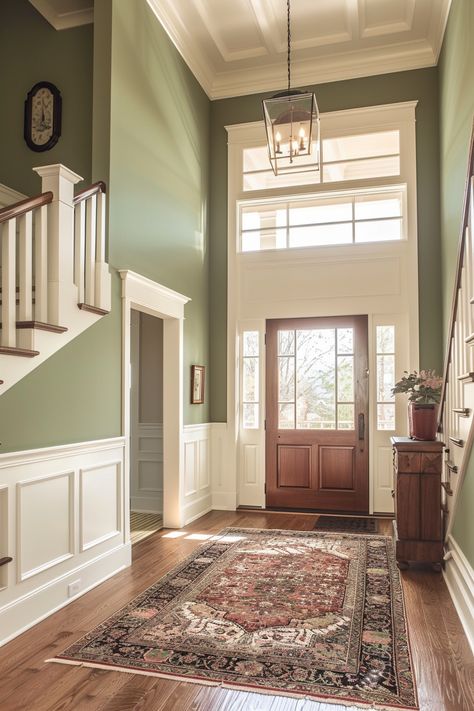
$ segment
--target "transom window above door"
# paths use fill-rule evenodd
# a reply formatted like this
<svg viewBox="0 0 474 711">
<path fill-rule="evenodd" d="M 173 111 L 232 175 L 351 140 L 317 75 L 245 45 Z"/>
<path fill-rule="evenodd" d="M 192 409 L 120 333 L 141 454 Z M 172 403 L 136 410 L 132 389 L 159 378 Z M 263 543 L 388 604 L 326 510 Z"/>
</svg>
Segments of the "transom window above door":
<svg viewBox="0 0 474 711">
<path fill-rule="evenodd" d="M 401 186 L 394 189 L 376 190 L 333 195 L 315 195 L 270 201 L 240 203 L 240 250 L 243 252 L 332 245 L 339 245 L 400 240 L 405 237 L 404 221 L 405 187 Z"/>
</svg>

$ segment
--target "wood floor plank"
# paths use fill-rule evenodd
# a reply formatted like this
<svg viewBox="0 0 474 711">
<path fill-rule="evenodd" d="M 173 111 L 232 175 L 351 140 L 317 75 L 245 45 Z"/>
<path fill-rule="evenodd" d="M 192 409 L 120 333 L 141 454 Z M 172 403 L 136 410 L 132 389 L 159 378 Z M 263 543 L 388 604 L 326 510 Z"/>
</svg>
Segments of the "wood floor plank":
<svg viewBox="0 0 474 711">
<path fill-rule="evenodd" d="M 77 667 L 45 662 L 120 609 L 188 556 L 202 542 L 198 536 L 215 535 L 224 527 L 312 530 L 318 515 L 240 510 L 235 512 L 213 511 L 183 529 L 181 537 L 166 537 L 171 531 L 161 530 L 133 546 L 133 565 L 102 584 L 0 649 L 0 711 L 347 711 L 347 707 L 321 702 L 230 690 L 146 676 Z M 402 575 L 410 636 L 421 711 L 472 711 L 474 707 L 474 660 L 442 576 L 426 569 L 410 569 Z M 379 534 L 390 535 L 391 521 L 380 520 Z"/>
</svg>

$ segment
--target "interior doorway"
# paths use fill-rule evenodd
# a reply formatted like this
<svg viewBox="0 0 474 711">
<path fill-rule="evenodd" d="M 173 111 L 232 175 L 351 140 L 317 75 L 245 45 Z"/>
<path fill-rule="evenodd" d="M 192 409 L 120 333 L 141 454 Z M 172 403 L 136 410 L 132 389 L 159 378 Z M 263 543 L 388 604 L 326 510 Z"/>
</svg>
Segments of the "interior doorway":
<svg viewBox="0 0 474 711">
<path fill-rule="evenodd" d="M 131 368 L 130 395 L 130 537 L 132 545 L 163 528 L 164 472 L 163 453 L 163 319 L 132 309 L 130 315 L 130 364 Z"/>
<path fill-rule="evenodd" d="M 366 513 L 369 509 L 368 404 L 368 316 L 348 316 L 344 317 L 267 320 L 266 325 L 266 507 Z"/>
</svg>

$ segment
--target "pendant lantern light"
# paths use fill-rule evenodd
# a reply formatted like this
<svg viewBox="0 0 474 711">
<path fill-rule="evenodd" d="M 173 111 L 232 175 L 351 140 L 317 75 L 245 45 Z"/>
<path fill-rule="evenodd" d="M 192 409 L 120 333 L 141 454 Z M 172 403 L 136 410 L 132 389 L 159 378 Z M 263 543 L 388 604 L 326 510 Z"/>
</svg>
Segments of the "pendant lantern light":
<svg viewBox="0 0 474 711">
<path fill-rule="evenodd" d="M 314 93 L 307 92 L 291 89 L 291 43 L 290 0 L 287 0 L 287 55 L 288 85 L 287 90 L 262 101 L 270 161 L 275 175 L 297 172 L 320 171 L 320 126 L 319 111 Z"/>
</svg>

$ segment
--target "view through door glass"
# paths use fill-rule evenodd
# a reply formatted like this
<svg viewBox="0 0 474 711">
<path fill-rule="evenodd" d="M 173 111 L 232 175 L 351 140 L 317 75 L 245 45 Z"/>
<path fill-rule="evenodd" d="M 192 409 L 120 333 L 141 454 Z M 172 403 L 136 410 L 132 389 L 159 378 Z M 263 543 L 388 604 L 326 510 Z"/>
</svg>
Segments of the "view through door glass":
<svg viewBox="0 0 474 711">
<path fill-rule="evenodd" d="M 367 316 L 273 320 L 267 322 L 266 443 L 266 505 L 272 507 L 363 512 L 368 512 L 368 377 Z"/>
</svg>

